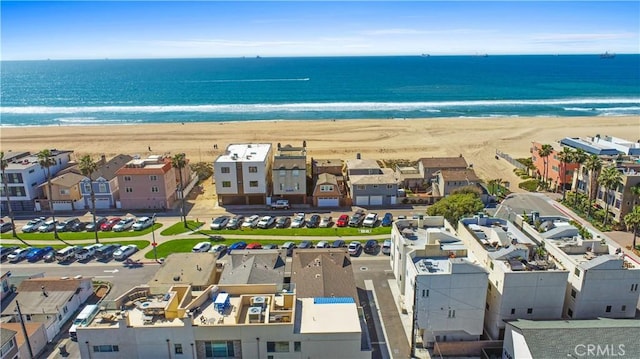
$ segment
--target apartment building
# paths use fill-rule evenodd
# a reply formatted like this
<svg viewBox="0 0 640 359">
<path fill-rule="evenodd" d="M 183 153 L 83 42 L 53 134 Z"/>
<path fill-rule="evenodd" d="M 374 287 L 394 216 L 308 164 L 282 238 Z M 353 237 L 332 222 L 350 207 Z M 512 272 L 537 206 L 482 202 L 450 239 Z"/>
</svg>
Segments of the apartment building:
<svg viewBox="0 0 640 359">
<path fill-rule="evenodd" d="M 295 292 L 278 290 L 275 285 L 267 284 L 249 285 L 213 285 L 202 291 L 193 291 L 189 285 L 176 285 L 164 293 L 152 293 L 147 286 L 135 287 L 112 302 L 102 304 L 103 308 L 88 326 L 77 330 L 81 358 L 176 358 L 184 356 L 192 358 L 317 358 L 371 358 L 371 350 L 367 339 L 362 334 L 364 323 L 352 298 L 296 298 Z"/>
<path fill-rule="evenodd" d="M 569 271 L 568 280 L 565 291 L 562 317 L 574 319 L 588 319 L 600 317 L 611 318 L 634 318 L 640 293 L 640 264 L 626 257 L 620 249 L 609 246 L 599 234 L 590 232 L 593 239 L 583 238 L 576 227 L 570 223 L 569 219 L 562 217 L 543 216 L 536 218 L 531 218 L 540 225 L 534 226 L 526 222 L 521 223 L 523 230 L 539 243 L 544 243 L 545 251 L 560 265 Z"/>
<path fill-rule="evenodd" d="M 577 138 L 566 137 L 561 140 L 559 144 L 575 149 L 581 149 L 589 154 L 594 154 L 600 156 L 617 156 L 618 154 L 636 156 L 640 156 L 640 143 L 636 142 L 632 142 L 624 139 L 606 135 L 602 136 L 597 135 L 590 137 Z"/>
<path fill-rule="evenodd" d="M 457 231 L 458 235 L 484 268 L 489 272 L 485 309 L 485 330 L 492 339 L 503 339 L 506 321 L 517 319 L 562 319 L 562 311 L 569 272 L 551 257 L 512 223 L 498 218 L 487 217 L 481 213 L 471 218 L 464 218 L 459 222 Z"/>
<path fill-rule="evenodd" d="M 348 185 L 353 203 L 355 206 L 382 206 L 395 205 L 397 201 L 398 185 L 393 169 L 380 167 L 375 160 L 358 159 L 346 161 L 347 172 L 348 176 Z"/>
<path fill-rule="evenodd" d="M 290 145 L 282 146 L 278 145 L 273 161 L 272 177 L 273 189 L 272 193 L 275 199 L 287 199 L 292 204 L 307 204 L 307 187 L 306 144 L 305 142 L 302 147 L 294 147 Z"/>
<path fill-rule="evenodd" d="M 575 172 L 580 165 L 576 163 L 562 163 L 557 155 L 562 151 L 562 147 L 555 143 L 551 144 L 552 148 L 551 154 L 547 157 L 541 157 L 538 152 L 542 147 L 543 144 L 533 140 L 531 150 L 531 158 L 536 169 L 535 170 L 538 176 L 542 178 L 545 172 L 545 162 L 547 163 L 546 168 L 547 172 L 546 175 L 547 179 L 553 188 L 560 190 L 564 187 L 566 189 L 571 189 L 572 180 Z"/>
<path fill-rule="evenodd" d="M 219 205 L 256 204 L 266 204 L 268 195 L 271 190 L 272 165 L 273 161 L 271 144 L 232 144 L 227 147 L 226 151 L 215 160 L 213 165 L 216 189 Z"/>
<path fill-rule="evenodd" d="M 487 270 L 477 263 L 476 259 L 468 256 L 467 248 L 459 238 L 454 235 L 452 227 L 441 217 L 426 217 L 422 220 L 398 220 L 393 223 L 392 234 L 391 265 L 396 278 L 404 305 L 414 318 L 415 324 L 415 346 L 433 347 L 437 342 L 463 341 L 477 341 L 483 333 L 484 309 L 487 286 Z"/>
<path fill-rule="evenodd" d="M 26 211 L 30 212 L 49 209 L 49 204 L 47 200 L 35 201 L 39 198 L 44 198 L 44 189 L 40 186 L 47 181 L 48 176 L 47 169 L 39 165 L 37 155 L 29 152 L 13 152 L 9 151 L 4 153 L 7 164 L 5 171 L 9 193 L 10 203 L 14 211 L 21 212 Z M 52 178 L 61 170 L 68 166 L 73 151 L 51 149 L 50 153 L 55 162 L 49 169 Z M 5 192 L 4 183 L 0 184 L 0 212 L 5 213 L 9 210 Z M 0 182 L 5 181 L 1 177 Z"/>
</svg>

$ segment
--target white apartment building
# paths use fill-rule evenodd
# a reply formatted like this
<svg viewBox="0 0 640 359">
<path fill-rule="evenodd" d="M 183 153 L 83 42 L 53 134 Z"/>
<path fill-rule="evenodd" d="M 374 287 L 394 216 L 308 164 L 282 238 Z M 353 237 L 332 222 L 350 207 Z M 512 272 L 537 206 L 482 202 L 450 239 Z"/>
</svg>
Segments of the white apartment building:
<svg viewBox="0 0 640 359">
<path fill-rule="evenodd" d="M 432 347 L 438 342 L 473 340 L 478 340 L 483 333 L 484 307 L 487 288 L 487 271 L 473 258 L 467 257 L 467 249 L 459 238 L 453 235 L 451 226 L 441 217 L 427 217 L 422 220 L 401 220 L 394 222 L 392 229 L 392 239 L 391 262 L 406 309 L 411 313 L 415 321 L 414 346 Z"/>
<path fill-rule="evenodd" d="M 562 311 L 569 272 L 538 248 L 536 244 L 517 228 L 513 223 L 497 218 L 492 218 L 479 214 L 471 218 L 462 219 L 458 225 L 458 235 L 485 269 L 489 272 L 489 282 L 486 294 L 485 315 L 484 314 L 486 332 L 493 339 L 504 339 L 505 321 L 517 319 L 561 319 Z"/>
<path fill-rule="evenodd" d="M 47 169 L 39 165 L 37 155 L 29 152 L 10 152 L 5 152 L 5 159 L 7 162 L 7 166 L 5 170 L 11 206 L 14 211 L 34 211 L 42 209 L 40 203 L 36 204 L 35 199 L 40 198 L 44 198 L 43 189 L 39 186 L 47 181 Z M 48 168 L 52 179 L 58 172 L 66 167 L 71 159 L 72 151 L 56 150 L 49 150 L 56 164 Z M 3 179 L 0 177 L 0 212 L 7 213 L 8 209 L 4 186 Z M 42 203 L 42 205 L 48 206 L 48 203 Z"/>
<path fill-rule="evenodd" d="M 232 144 L 227 147 L 226 151 L 215 160 L 213 165 L 216 189 L 219 205 L 246 204 L 266 204 L 266 199 L 271 187 L 272 145 L 264 144 Z"/>
<path fill-rule="evenodd" d="M 610 318 L 631 318 L 635 316 L 636 308 L 640 294 L 640 265 L 626 257 L 620 249 L 608 245 L 604 239 L 597 233 L 592 233 L 593 239 L 586 239 L 579 235 L 578 228 L 571 224 L 568 219 L 563 217 L 541 216 L 535 221 L 541 225 L 535 227 L 525 222 L 522 225 L 523 230 L 544 245 L 550 256 L 569 271 L 568 282 L 566 287 L 563 314 L 564 318 L 581 319 L 590 319 L 599 317 Z"/>
<path fill-rule="evenodd" d="M 112 358 L 223 358 L 289 359 L 298 358 L 371 358 L 371 351 L 367 336 L 362 334 L 366 327 L 363 316 L 358 310 L 353 298 L 296 298 L 296 293 L 278 290 L 273 284 L 213 285 L 202 291 L 194 291 L 190 285 L 175 285 L 165 293 L 153 294 L 147 286 L 135 287 L 114 301 L 102 304 L 104 308 L 89 325 L 78 329 L 77 334 L 81 357 L 95 359 Z"/>
</svg>

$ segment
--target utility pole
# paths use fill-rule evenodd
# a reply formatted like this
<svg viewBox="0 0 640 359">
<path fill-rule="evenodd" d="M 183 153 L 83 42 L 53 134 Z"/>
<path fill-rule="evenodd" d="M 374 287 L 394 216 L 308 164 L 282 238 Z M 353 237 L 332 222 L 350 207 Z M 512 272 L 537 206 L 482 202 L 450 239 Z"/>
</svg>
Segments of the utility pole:
<svg viewBox="0 0 640 359">
<path fill-rule="evenodd" d="M 20 323 L 21 325 L 22 332 L 25 338 L 25 339 L 29 353 L 29 357 L 32 359 L 34 358 L 33 352 L 28 334 L 25 326 L 20 308 L 18 301 L 16 299 L 16 310 L 18 314 Z"/>
<path fill-rule="evenodd" d="M 154 256 L 155 261 L 158 262 L 157 251 L 157 244 L 155 240 L 155 222 L 156 216 L 155 212 L 153 216 L 152 233 L 152 244 Z"/>
</svg>

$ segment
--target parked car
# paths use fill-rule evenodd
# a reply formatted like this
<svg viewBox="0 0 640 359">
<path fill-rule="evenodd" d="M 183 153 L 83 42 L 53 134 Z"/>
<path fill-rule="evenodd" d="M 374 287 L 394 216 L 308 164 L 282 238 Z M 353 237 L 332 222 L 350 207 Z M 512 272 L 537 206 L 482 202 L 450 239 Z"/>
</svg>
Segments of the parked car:
<svg viewBox="0 0 640 359">
<path fill-rule="evenodd" d="M 143 217 L 139 217 L 131 227 L 134 231 L 141 231 L 152 226 L 155 222 L 155 217 L 151 217 L 145 216 Z"/>
<path fill-rule="evenodd" d="M 223 244 L 215 244 L 217 245 L 213 245 L 209 251 L 209 252 L 213 253 L 217 253 L 217 257 L 219 258 L 223 256 L 227 251 L 227 246 Z"/>
<path fill-rule="evenodd" d="M 381 226 L 386 227 L 391 226 L 393 221 L 393 215 L 390 213 L 385 213 L 381 221 Z"/>
<path fill-rule="evenodd" d="M 332 217 L 330 216 L 324 216 L 320 222 L 319 227 L 324 228 L 328 228 L 332 226 L 333 224 Z"/>
<path fill-rule="evenodd" d="M 281 249 L 285 249 L 287 252 L 287 256 L 291 256 L 293 252 L 293 251 L 296 247 L 296 244 L 293 242 L 285 242 L 281 247 Z"/>
<path fill-rule="evenodd" d="M 348 224 L 349 220 L 349 216 L 346 214 L 341 214 L 336 222 L 336 226 L 339 227 L 346 227 Z"/>
<path fill-rule="evenodd" d="M 107 222 L 107 218 L 105 217 L 96 217 L 95 226 L 93 222 L 93 221 L 88 222 L 88 223 L 85 228 L 85 230 L 89 232 L 93 232 L 97 230 L 100 230 L 100 228 L 103 223 Z"/>
<path fill-rule="evenodd" d="M 120 232 L 128 230 L 132 227 L 136 219 L 129 217 L 123 219 L 112 227 L 113 232 Z"/>
<path fill-rule="evenodd" d="M 242 215 L 237 215 L 235 216 L 229 220 L 225 227 L 227 229 L 238 229 L 240 226 L 244 221 L 244 216 Z"/>
<path fill-rule="evenodd" d="M 44 222 L 38 227 L 38 231 L 44 233 L 52 231 L 55 227 L 57 223 L 57 221 L 52 220 L 48 220 Z"/>
<path fill-rule="evenodd" d="M 276 244 L 267 244 L 263 246 L 262 245 L 262 249 L 278 249 L 278 245 Z"/>
<path fill-rule="evenodd" d="M 210 225 L 210 229 L 215 230 L 220 230 L 225 228 L 225 227 L 228 223 L 230 219 L 230 217 L 225 215 L 223 216 L 219 216 L 214 219 L 212 219 L 212 221 Z"/>
<path fill-rule="evenodd" d="M 348 223 L 349 227 L 359 227 L 362 223 L 365 217 L 365 216 L 364 212 L 360 211 L 358 211 L 350 218 Z"/>
<path fill-rule="evenodd" d="M 329 245 L 328 241 L 321 241 L 317 243 L 316 248 L 330 248 L 330 243 Z"/>
<path fill-rule="evenodd" d="M 281 216 L 277 218 L 275 226 L 277 228 L 287 228 L 290 226 L 291 222 L 291 221 L 290 217 L 286 216 Z"/>
<path fill-rule="evenodd" d="M 262 249 L 262 247 L 261 243 L 255 242 L 251 242 L 253 243 L 249 243 L 246 247 L 246 249 Z"/>
<path fill-rule="evenodd" d="M 107 261 L 111 259 L 113 255 L 114 252 L 120 248 L 120 244 L 110 243 L 112 244 L 107 244 L 97 249 L 94 255 L 99 260 L 103 261 Z"/>
<path fill-rule="evenodd" d="M 55 261 L 56 252 L 57 251 L 53 250 L 44 254 L 42 258 L 44 261 L 45 262 L 49 263 Z"/>
<path fill-rule="evenodd" d="M 136 252 L 138 251 L 138 250 L 137 246 L 133 244 L 129 244 L 121 247 L 116 250 L 113 254 L 113 258 L 117 260 L 124 260 L 132 255 Z"/>
<path fill-rule="evenodd" d="M 359 241 L 353 241 L 349 244 L 348 249 L 348 253 L 351 255 L 357 255 L 359 254 L 362 247 Z"/>
<path fill-rule="evenodd" d="M 8 261 L 12 263 L 16 263 L 26 258 L 27 253 L 33 248 L 31 247 L 26 247 L 24 248 L 19 248 L 15 250 L 7 256 Z"/>
<path fill-rule="evenodd" d="M 0 222 L 0 233 L 5 233 L 12 230 L 13 228 L 13 224 L 10 222 Z"/>
<path fill-rule="evenodd" d="M 301 241 L 297 247 L 299 249 L 309 249 L 313 248 L 313 244 L 311 241 L 307 240 L 303 240 L 302 243 Z"/>
<path fill-rule="evenodd" d="M 192 252 L 197 253 L 202 252 L 206 252 L 210 250 L 211 248 L 211 243 L 209 242 L 203 241 L 205 242 L 200 242 L 195 245 L 192 249 Z"/>
<path fill-rule="evenodd" d="M 289 201 L 287 200 L 282 199 L 276 201 L 271 204 L 271 209 L 288 209 L 290 208 Z"/>
<path fill-rule="evenodd" d="M 275 221 L 275 217 L 269 216 L 263 216 L 259 221 L 257 225 L 258 228 L 267 229 L 274 225 Z"/>
<path fill-rule="evenodd" d="M 346 244 L 344 240 L 338 239 L 334 241 L 331 246 L 333 248 L 345 248 L 346 246 Z"/>
<path fill-rule="evenodd" d="M 305 224 L 305 214 L 303 213 L 296 213 L 294 216 L 294 217 L 291 224 L 291 228 L 302 228 Z"/>
<path fill-rule="evenodd" d="M 230 254 L 234 250 L 238 250 L 245 249 L 247 245 L 246 243 L 242 241 L 238 241 L 238 242 L 233 243 L 228 249 L 227 253 Z"/>
<path fill-rule="evenodd" d="M 79 261 L 85 261 L 95 256 L 96 252 L 96 251 L 105 245 L 97 243 L 86 246 L 76 253 L 76 259 Z"/>
<path fill-rule="evenodd" d="M 38 231 L 39 227 L 46 221 L 46 217 L 38 217 L 40 218 L 35 218 L 28 221 L 22 228 L 22 232 L 25 233 L 30 233 Z"/>
<path fill-rule="evenodd" d="M 8 247 L 3 246 L 1 247 L 0 248 L 0 259 L 3 260 L 7 259 L 8 255 L 15 251 L 15 250 L 19 248 L 18 246 L 6 246 Z"/>
<path fill-rule="evenodd" d="M 244 228 L 255 228 L 257 225 L 260 218 L 258 215 L 253 215 L 249 217 L 246 217 L 241 227 Z"/>
<path fill-rule="evenodd" d="M 379 244 L 377 240 L 371 239 L 365 242 L 364 248 L 364 252 L 369 254 L 373 254 L 377 253 L 379 246 Z"/>
<path fill-rule="evenodd" d="M 318 227 L 321 220 L 321 218 L 319 215 L 315 214 L 313 215 L 312 215 L 306 223 L 306 227 L 309 228 L 316 228 Z"/>
<path fill-rule="evenodd" d="M 114 217 L 109 219 L 99 227 L 103 231 L 111 231 L 114 226 L 122 220 L 122 218 L 118 217 Z"/>
<path fill-rule="evenodd" d="M 28 253 L 26 257 L 27 261 L 31 262 L 35 262 L 40 260 L 44 258 L 48 253 L 54 253 L 55 256 L 55 251 L 53 247 L 49 246 L 46 247 L 40 248 L 36 248 Z"/>
<path fill-rule="evenodd" d="M 388 239 L 384 241 L 381 250 L 381 252 L 386 255 L 390 255 L 391 251 L 392 241 L 389 239 Z"/>
<path fill-rule="evenodd" d="M 56 225 L 56 229 L 58 232 L 62 232 L 71 231 L 71 228 L 77 223 L 81 221 L 77 218 L 70 218 L 63 221 L 61 222 Z"/>
<path fill-rule="evenodd" d="M 91 223 L 89 222 L 85 222 L 79 221 L 72 224 L 69 230 L 73 232 L 78 232 L 83 231 L 85 230 L 88 223 Z"/>
<path fill-rule="evenodd" d="M 377 222 L 378 217 L 377 213 L 370 213 L 368 214 L 367 214 L 362 223 L 363 226 L 366 227 L 374 227 Z"/>
<path fill-rule="evenodd" d="M 31 247 L 25 254 L 23 259 L 27 259 L 27 261 L 29 257 L 33 256 L 33 254 L 38 252 L 41 249 L 36 247 Z"/>
</svg>

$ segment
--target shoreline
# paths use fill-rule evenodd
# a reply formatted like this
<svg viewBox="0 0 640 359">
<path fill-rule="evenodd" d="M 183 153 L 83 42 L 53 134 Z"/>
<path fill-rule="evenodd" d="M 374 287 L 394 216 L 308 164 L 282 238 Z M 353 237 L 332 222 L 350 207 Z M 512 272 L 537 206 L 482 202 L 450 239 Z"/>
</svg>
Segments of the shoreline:
<svg viewBox="0 0 640 359">
<path fill-rule="evenodd" d="M 434 118 L 411 119 L 291 120 L 151 123 L 44 126 L 24 127 L 0 127 L 0 145 L 3 151 L 26 151 L 37 152 L 46 148 L 74 150 L 73 159 L 88 154 L 98 158 L 103 154 L 110 158 L 120 153 L 145 157 L 151 154 L 167 154 L 184 152 L 192 163 L 214 161 L 230 143 L 257 142 L 263 143 L 300 145 L 306 140 L 308 162 L 311 158 L 338 159 L 354 159 L 359 152 L 364 159 L 403 159 L 415 161 L 422 157 L 453 156 L 463 155 L 474 168 L 478 176 L 483 179 L 500 178 L 517 184 L 520 180 L 513 173 L 513 167 L 505 161 L 495 159 L 495 151 L 499 150 L 517 158 L 529 156 L 530 141 L 554 143 L 565 137 L 608 135 L 623 138 L 633 142 L 640 139 L 640 118 L 636 116 L 588 117 Z"/>
</svg>

